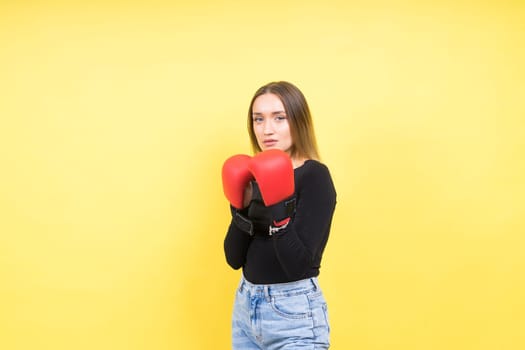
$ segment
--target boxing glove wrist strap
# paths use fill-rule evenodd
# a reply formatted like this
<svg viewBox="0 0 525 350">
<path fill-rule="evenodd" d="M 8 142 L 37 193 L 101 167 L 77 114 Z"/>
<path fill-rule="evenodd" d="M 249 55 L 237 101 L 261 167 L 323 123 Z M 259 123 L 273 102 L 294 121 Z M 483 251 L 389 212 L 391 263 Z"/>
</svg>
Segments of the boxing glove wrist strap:
<svg viewBox="0 0 525 350">
<path fill-rule="evenodd" d="M 293 196 L 291 199 L 286 200 L 271 207 L 272 215 L 274 219 L 269 227 L 269 234 L 270 236 L 283 230 L 286 229 L 290 222 L 293 215 L 294 215 L 296 206 L 296 200 Z"/>
<path fill-rule="evenodd" d="M 240 211 L 232 206 L 230 206 L 232 215 L 233 222 L 237 228 L 246 233 L 250 236 L 259 235 L 263 236 L 276 234 L 287 228 L 295 212 L 296 198 L 291 198 L 291 199 L 281 202 L 270 207 L 271 215 L 273 218 L 271 222 L 268 226 L 264 227 L 260 224 L 255 224 L 250 218 Z M 268 227 L 268 231 L 266 231 L 266 227 Z"/>
<path fill-rule="evenodd" d="M 241 230 L 245 232 L 251 236 L 253 236 L 254 232 L 254 226 L 252 221 L 247 218 L 247 217 L 240 213 L 238 209 L 237 209 L 231 205 L 230 206 L 231 213 L 232 215 L 233 223 Z"/>
<path fill-rule="evenodd" d="M 264 231 L 260 226 L 258 231 L 254 229 L 254 225 L 252 221 L 237 211 L 232 213 L 232 215 L 234 224 L 242 231 L 246 233 L 250 236 L 254 236 L 256 234 L 260 235 L 265 236 Z M 286 228 L 291 220 L 291 218 L 287 218 L 278 222 L 273 221 L 273 225 L 268 225 L 268 235 L 271 236 L 276 233 L 277 233 Z"/>
<path fill-rule="evenodd" d="M 287 218 L 279 222 L 274 221 L 272 226 L 271 224 L 269 227 L 269 235 L 271 236 L 275 233 L 277 233 L 281 231 L 282 230 L 286 229 L 286 228 L 291 220 L 291 218 Z"/>
</svg>

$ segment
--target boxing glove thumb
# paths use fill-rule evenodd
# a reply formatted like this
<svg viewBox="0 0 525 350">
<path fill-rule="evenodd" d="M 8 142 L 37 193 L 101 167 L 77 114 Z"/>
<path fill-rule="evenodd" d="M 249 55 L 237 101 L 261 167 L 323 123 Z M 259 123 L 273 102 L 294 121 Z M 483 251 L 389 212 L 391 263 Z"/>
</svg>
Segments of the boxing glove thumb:
<svg viewBox="0 0 525 350">
<path fill-rule="evenodd" d="M 295 190 L 293 165 L 291 159 L 288 154 L 283 151 L 276 149 L 272 149 L 258 153 L 253 157 L 249 163 L 249 169 L 257 182 L 265 205 L 270 206 L 280 202 L 288 198 L 293 195 Z"/>
<path fill-rule="evenodd" d="M 224 163 L 222 169 L 222 181 L 224 194 L 232 206 L 238 209 L 242 209 L 244 200 L 244 192 L 247 186 L 253 177 L 249 169 L 249 164 L 252 158 L 250 156 L 239 154 L 240 155 L 235 155 L 227 159 Z"/>
</svg>

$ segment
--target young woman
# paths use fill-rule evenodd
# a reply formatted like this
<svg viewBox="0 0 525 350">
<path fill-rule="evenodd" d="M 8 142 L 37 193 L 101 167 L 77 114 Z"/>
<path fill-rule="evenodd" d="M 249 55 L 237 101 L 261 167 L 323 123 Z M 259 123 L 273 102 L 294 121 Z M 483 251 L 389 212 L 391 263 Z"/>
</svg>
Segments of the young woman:
<svg viewBox="0 0 525 350">
<path fill-rule="evenodd" d="M 243 273 L 236 294 L 232 322 L 232 337 L 233 349 L 329 349 L 329 326 L 326 302 L 320 288 L 318 280 L 323 252 L 327 243 L 336 202 L 336 192 L 328 169 L 319 159 L 311 115 L 305 97 L 297 87 L 287 81 L 268 83 L 257 90 L 250 104 L 248 116 L 248 128 L 254 156 L 236 155 L 227 159 L 222 168 L 224 191 L 231 204 L 232 219 L 224 241 L 224 249 L 227 262 L 234 269 L 242 268 Z"/>
</svg>

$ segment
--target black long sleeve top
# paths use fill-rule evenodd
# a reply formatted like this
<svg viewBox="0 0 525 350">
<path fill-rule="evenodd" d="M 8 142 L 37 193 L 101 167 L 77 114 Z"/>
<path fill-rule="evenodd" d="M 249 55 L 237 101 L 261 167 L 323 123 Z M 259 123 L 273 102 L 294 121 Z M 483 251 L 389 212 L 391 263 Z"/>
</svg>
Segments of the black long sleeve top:
<svg viewBox="0 0 525 350">
<path fill-rule="evenodd" d="M 276 234 L 270 236 L 266 232 L 259 234 L 250 235 L 242 230 L 232 221 L 229 226 L 224 242 L 224 249 L 227 262 L 234 269 L 243 268 L 244 277 L 249 281 L 255 284 L 266 284 L 290 282 L 319 275 L 323 251 L 328 241 L 332 219 L 336 204 L 336 191 L 328 168 L 323 164 L 315 160 L 307 160 L 304 164 L 294 170 L 296 205 L 296 210 L 295 214 L 287 227 Z"/>
</svg>

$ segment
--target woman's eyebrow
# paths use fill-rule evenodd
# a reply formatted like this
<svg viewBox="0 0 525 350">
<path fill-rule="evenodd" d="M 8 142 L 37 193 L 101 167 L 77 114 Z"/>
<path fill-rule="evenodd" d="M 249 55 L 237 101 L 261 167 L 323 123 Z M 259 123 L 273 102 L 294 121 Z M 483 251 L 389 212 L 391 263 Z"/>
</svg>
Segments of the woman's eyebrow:
<svg viewBox="0 0 525 350">
<path fill-rule="evenodd" d="M 285 111 L 275 111 L 271 113 L 272 115 L 281 114 L 286 114 Z M 263 115 L 263 113 L 257 112 L 253 112 L 252 115 L 256 115 L 259 116 Z"/>
</svg>

